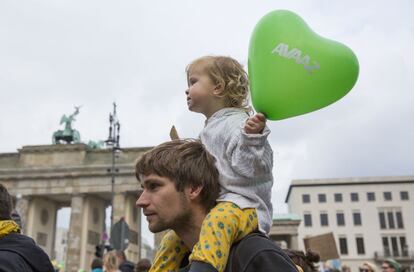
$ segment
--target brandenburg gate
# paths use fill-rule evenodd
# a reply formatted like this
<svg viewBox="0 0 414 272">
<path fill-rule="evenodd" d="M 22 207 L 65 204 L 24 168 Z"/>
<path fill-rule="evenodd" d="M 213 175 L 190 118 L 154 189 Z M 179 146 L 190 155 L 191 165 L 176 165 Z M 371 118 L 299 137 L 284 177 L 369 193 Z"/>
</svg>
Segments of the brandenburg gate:
<svg viewBox="0 0 414 272">
<path fill-rule="evenodd" d="M 111 149 L 94 149 L 82 143 L 75 144 L 61 144 L 34 146 L 24 146 L 15 153 L 6 153 L 0 154 L 0 182 L 5 185 L 16 200 L 16 208 L 22 219 L 23 233 L 33 238 L 46 253 L 53 258 L 57 212 L 62 207 L 71 207 L 66 264 L 66 271 L 77 271 L 81 268 L 88 270 L 95 253 L 95 246 L 100 244 L 105 228 L 105 210 L 111 203 L 111 170 L 112 156 Z M 129 245 L 126 251 L 127 258 L 134 262 L 140 258 L 141 222 L 140 210 L 134 205 L 140 192 L 140 186 L 135 177 L 134 168 L 134 163 L 148 148 L 123 148 L 116 158 L 116 167 L 113 203 L 113 219 L 115 223 L 123 217 L 130 227 L 129 240 Z"/>
</svg>

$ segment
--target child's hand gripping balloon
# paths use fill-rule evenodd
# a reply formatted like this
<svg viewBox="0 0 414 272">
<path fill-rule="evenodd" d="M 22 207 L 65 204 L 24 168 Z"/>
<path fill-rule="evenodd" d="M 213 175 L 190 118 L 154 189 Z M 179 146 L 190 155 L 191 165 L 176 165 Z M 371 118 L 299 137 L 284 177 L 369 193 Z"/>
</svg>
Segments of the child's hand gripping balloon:
<svg viewBox="0 0 414 272">
<path fill-rule="evenodd" d="M 258 113 L 253 116 L 249 118 L 246 122 L 244 129 L 247 135 L 248 134 L 261 134 L 266 124 L 266 118 L 262 113 Z"/>
</svg>

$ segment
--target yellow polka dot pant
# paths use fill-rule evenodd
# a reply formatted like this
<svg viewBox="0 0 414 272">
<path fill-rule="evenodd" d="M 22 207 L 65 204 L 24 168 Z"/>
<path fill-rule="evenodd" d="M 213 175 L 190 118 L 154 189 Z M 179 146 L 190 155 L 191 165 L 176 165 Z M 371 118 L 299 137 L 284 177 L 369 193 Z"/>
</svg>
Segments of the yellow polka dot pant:
<svg viewBox="0 0 414 272">
<path fill-rule="evenodd" d="M 219 202 L 209 213 L 204 220 L 202 226 L 200 233 L 199 241 L 194 247 L 189 261 L 197 261 L 209 263 L 219 271 L 223 271 L 226 266 L 230 250 L 232 243 L 238 241 L 250 233 L 258 229 L 258 219 L 255 209 L 251 208 L 241 209 L 235 204 L 228 202 Z M 151 268 L 150 272 L 174 272 L 178 271 L 179 265 L 188 251 L 184 244 L 174 231 L 169 231 L 163 238 Z"/>
</svg>

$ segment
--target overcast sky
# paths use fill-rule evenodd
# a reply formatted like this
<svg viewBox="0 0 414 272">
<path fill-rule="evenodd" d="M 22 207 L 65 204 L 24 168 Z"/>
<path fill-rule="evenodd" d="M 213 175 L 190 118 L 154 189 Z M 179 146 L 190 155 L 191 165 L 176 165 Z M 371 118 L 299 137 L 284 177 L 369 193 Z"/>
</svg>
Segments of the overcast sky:
<svg viewBox="0 0 414 272">
<path fill-rule="evenodd" d="M 75 105 L 83 105 L 73 127 L 80 131 L 83 141 L 107 139 L 108 117 L 114 101 L 118 104 L 118 113 L 121 124 L 121 147 L 152 146 L 168 140 L 170 128 L 174 123 L 181 137 L 196 137 L 203 126 L 204 116 L 188 111 L 184 92 L 186 88 L 185 67 L 193 59 L 207 54 L 232 56 L 247 66 L 249 38 L 255 25 L 261 17 L 272 10 L 287 9 L 296 12 L 320 35 L 344 43 L 352 49 L 359 59 L 360 75 L 354 89 L 342 99 L 328 107 L 315 112 L 281 121 L 270 121 L 268 125 L 272 131 L 270 139 L 275 155 L 273 200 L 276 212 L 286 212 L 284 200 L 290 181 L 295 179 L 401 175 L 414 175 L 414 89 L 414 60 L 412 47 L 414 43 L 414 1 L 297 1 L 217 1 L 156 1 L 89 1 L 47 0 L 27 1 L 0 0 L 0 153 L 13 152 L 25 145 L 50 144 L 53 132 L 60 129 L 59 122 L 62 115 L 72 113 Z"/>
</svg>

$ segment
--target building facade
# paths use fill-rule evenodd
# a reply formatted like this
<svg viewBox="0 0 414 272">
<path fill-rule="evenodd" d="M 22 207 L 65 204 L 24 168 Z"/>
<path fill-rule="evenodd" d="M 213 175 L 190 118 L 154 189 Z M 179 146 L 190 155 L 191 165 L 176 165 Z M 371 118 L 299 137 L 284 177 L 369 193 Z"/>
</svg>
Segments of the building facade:
<svg viewBox="0 0 414 272">
<path fill-rule="evenodd" d="M 357 271 L 363 261 L 370 261 L 379 265 L 385 259 L 390 257 L 395 259 L 406 267 L 410 267 L 410 271 L 414 271 L 414 216 L 412 211 L 414 202 L 414 176 L 406 176 L 402 177 L 378 177 L 331 179 L 293 180 L 290 186 L 286 199 L 290 212 L 300 215 L 302 219 L 298 231 L 299 248 L 304 249 L 303 238 L 333 232 L 342 265 L 349 265 L 353 271 Z"/>
<path fill-rule="evenodd" d="M 113 176 L 114 184 L 112 192 L 112 153 L 110 149 L 95 150 L 84 144 L 54 144 L 56 145 L 25 146 L 14 153 L 6 153 L 0 154 L 0 181 L 15 199 L 15 208 L 21 217 L 23 233 L 33 238 L 36 242 L 52 259 L 56 258 L 55 243 L 57 236 L 56 229 L 57 211 L 64 207 L 71 207 L 70 222 L 65 245 L 65 267 L 67 272 L 75 272 L 81 269 L 88 270 L 95 255 L 96 245 L 103 243 L 105 230 L 105 209 L 112 204 L 113 210 L 113 222 L 118 222 L 122 217 L 129 226 L 129 243 L 126 253 L 129 260 L 135 262 L 140 259 L 141 223 L 141 209 L 136 207 L 135 203 L 142 189 L 135 176 L 134 166 L 136 161 L 148 148 L 123 148 L 121 153 L 116 154 L 116 166 Z"/>
</svg>

